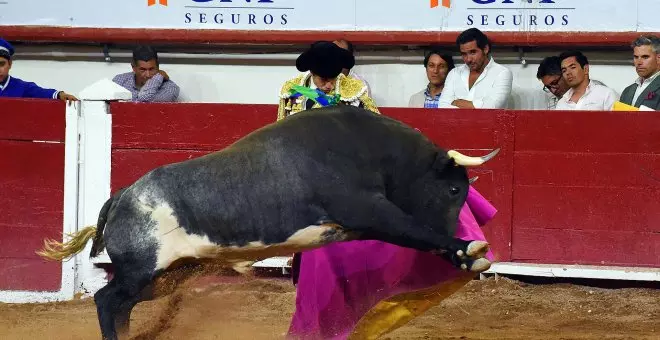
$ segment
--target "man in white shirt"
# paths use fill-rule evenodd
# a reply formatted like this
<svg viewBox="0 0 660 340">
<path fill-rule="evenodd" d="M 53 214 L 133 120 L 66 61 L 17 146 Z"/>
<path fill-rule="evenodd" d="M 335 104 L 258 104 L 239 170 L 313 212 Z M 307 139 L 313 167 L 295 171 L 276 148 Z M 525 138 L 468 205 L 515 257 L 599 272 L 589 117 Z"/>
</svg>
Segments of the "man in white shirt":
<svg viewBox="0 0 660 340">
<path fill-rule="evenodd" d="M 660 110 L 660 37 L 650 35 L 648 36 L 641 36 L 633 42 L 633 59 L 636 70 L 639 77 L 635 82 L 624 90 L 619 100 L 626 104 L 638 107 L 643 105 L 655 110 Z"/>
<path fill-rule="evenodd" d="M 570 88 L 558 102 L 556 108 L 558 110 L 597 110 L 604 111 L 611 110 L 618 98 L 618 94 L 610 88 L 602 84 L 590 80 L 589 75 L 589 66 L 587 57 L 578 51 L 563 52 L 559 57 L 561 61 L 562 76 Z"/>
<path fill-rule="evenodd" d="M 439 108 L 473 108 L 496 109 L 506 108 L 512 88 L 513 75 L 509 69 L 495 62 L 490 55 L 491 45 L 486 35 L 476 28 L 470 28 L 459 35 L 456 41 L 465 64 L 454 68 L 448 75 L 439 102 Z"/>
</svg>

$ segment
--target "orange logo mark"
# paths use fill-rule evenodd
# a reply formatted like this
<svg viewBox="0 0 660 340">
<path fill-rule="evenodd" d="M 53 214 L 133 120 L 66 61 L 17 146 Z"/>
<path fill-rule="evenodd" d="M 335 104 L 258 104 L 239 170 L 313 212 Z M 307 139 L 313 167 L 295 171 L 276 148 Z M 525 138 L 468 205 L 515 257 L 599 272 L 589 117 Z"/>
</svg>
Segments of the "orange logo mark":
<svg viewBox="0 0 660 340">
<path fill-rule="evenodd" d="M 433 8 L 438 7 L 440 2 L 439 0 L 431 0 L 430 3 L 430 7 Z M 442 7 L 450 8 L 450 0 L 442 0 Z"/>
<path fill-rule="evenodd" d="M 148 0 L 147 2 L 149 7 L 150 6 L 156 5 L 157 1 L 159 5 L 167 6 L 168 4 L 168 0 Z"/>
</svg>

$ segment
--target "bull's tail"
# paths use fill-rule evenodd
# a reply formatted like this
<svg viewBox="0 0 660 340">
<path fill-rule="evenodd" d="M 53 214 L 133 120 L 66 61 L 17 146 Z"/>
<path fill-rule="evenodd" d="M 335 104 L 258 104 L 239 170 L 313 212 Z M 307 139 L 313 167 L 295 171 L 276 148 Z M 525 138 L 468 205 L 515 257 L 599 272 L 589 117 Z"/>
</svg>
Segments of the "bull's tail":
<svg viewBox="0 0 660 340">
<path fill-rule="evenodd" d="M 45 240 L 43 249 L 37 252 L 38 255 L 46 259 L 57 261 L 61 261 L 69 259 L 83 250 L 90 239 L 94 237 L 90 257 L 97 257 L 105 247 L 103 236 L 103 232 L 107 221 L 107 217 L 113 202 L 120 196 L 124 189 L 122 189 L 107 200 L 100 211 L 98 220 L 96 225 L 88 226 L 76 233 L 69 234 L 70 240 L 66 242 L 61 242 L 50 239 Z"/>
<path fill-rule="evenodd" d="M 48 239 L 44 240 L 44 246 L 42 250 L 35 252 L 41 257 L 49 260 L 58 261 L 64 261 L 69 259 L 74 255 L 83 250 L 87 243 L 87 241 L 97 234 L 97 228 L 94 226 L 88 226 L 76 233 L 69 234 L 70 240 L 66 242 L 60 242 L 56 240 Z"/>
<path fill-rule="evenodd" d="M 114 195 L 109 198 L 105 203 L 101 209 L 97 223 L 97 231 L 94 237 L 92 248 L 90 253 L 90 257 L 93 258 L 97 256 L 102 252 L 105 247 L 104 239 L 103 238 L 103 234 L 109 212 L 113 204 L 121 195 L 126 189 L 122 188 Z"/>
</svg>

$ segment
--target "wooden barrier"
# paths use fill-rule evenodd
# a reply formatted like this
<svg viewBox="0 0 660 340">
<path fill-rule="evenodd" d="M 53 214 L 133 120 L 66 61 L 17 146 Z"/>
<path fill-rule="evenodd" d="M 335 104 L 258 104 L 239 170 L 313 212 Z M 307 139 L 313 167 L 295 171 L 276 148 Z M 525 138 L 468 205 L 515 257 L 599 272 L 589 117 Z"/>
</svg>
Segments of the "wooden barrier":
<svg viewBox="0 0 660 340">
<path fill-rule="evenodd" d="M 515 137 L 512 259 L 518 262 L 636 266 L 660 267 L 660 137 L 660 116 L 654 112 L 516 112 Z"/>
<path fill-rule="evenodd" d="M 62 264 L 42 260 L 34 252 L 43 245 L 43 238 L 62 239 L 63 212 L 64 170 L 65 105 L 62 101 L 42 100 L 0 99 L 2 123 L 0 129 L 0 290 L 58 291 L 61 285 Z"/>
<path fill-rule="evenodd" d="M 482 167 L 470 170 L 470 175 L 480 176 L 475 187 L 494 203 L 499 211 L 495 219 L 484 228 L 499 261 L 536 264 L 580 264 L 602 266 L 660 267 L 660 137 L 660 117 L 654 112 L 563 112 L 480 110 L 444 110 L 393 108 L 382 108 L 382 113 L 411 125 L 445 148 L 455 148 L 477 156 L 499 146 L 502 151 L 496 158 Z M 40 260 L 33 252 L 41 247 L 44 238 L 62 238 L 63 219 L 65 110 L 62 101 L 3 99 L 0 103 L 4 120 L 0 128 L 0 291 L 57 291 L 61 285 L 63 265 Z M 129 184 L 156 166 L 200 156 L 226 146 L 252 131 L 275 120 L 275 105 L 158 104 L 112 103 L 111 188 L 115 190 Z"/>
</svg>

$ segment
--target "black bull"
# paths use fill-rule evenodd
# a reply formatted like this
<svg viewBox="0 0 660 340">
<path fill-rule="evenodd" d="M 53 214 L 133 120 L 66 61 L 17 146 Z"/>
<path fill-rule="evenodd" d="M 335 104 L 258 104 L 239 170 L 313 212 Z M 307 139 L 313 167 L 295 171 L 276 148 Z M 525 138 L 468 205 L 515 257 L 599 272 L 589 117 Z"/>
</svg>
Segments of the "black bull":
<svg viewBox="0 0 660 340">
<path fill-rule="evenodd" d="M 195 159 L 156 168 L 109 199 L 102 208 L 97 225 L 83 229 L 66 244 L 48 242 L 40 254 L 47 258 L 62 260 L 82 250 L 88 240 L 94 236 L 91 257 L 97 256 L 105 247 L 115 269 L 114 278 L 94 295 L 103 338 L 113 339 L 127 330 L 130 311 L 145 295 L 159 276 L 175 267 L 175 262 L 185 259 L 201 259 L 230 266 L 239 271 L 248 268 L 255 260 L 316 248 L 332 242 L 355 240 L 378 240 L 423 251 L 436 252 L 464 270 L 480 272 L 489 268 L 490 262 L 483 257 L 488 248 L 487 242 L 461 240 L 454 237 L 459 211 L 466 199 L 469 183 L 465 166 L 481 164 L 495 154 L 480 158 L 464 156 L 454 151 L 445 152 L 417 131 L 393 119 L 351 106 L 340 106 L 303 112 L 257 130 L 224 149 Z"/>
</svg>

